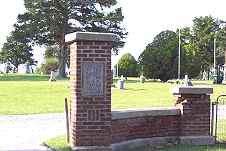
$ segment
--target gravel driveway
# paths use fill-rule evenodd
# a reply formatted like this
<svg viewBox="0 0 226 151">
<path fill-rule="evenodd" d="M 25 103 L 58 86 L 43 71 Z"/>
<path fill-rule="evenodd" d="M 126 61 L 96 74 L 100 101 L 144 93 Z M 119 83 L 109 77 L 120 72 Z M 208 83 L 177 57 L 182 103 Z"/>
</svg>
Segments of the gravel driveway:
<svg viewBox="0 0 226 151">
<path fill-rule="evenodd" d="M 22 115 L 4 116 L 0 116 L 0 151 L 45 151 L 48 149 L 45 147 L 40 145 L 42 142 L 50 138 L 54 137 L 58 135 L 66 134 L 65 117 L 66 116 L 62 113 L 63 114 L 51 114 L 29 115 Z"/>
</svg>

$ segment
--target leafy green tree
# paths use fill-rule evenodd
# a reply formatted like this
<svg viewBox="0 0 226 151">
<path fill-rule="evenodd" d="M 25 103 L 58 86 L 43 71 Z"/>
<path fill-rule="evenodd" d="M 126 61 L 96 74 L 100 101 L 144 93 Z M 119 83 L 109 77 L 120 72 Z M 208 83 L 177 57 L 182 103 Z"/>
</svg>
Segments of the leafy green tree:
<svg viewBox="0 0 226 151">
<path fill-rule="evenodd" d="M 129 53 L 127 53 L 123 55 L 118 62 L 118 69 L 119 75 L 122 75 L 126 77 L 136 77 L 138 74 L 137 66 L 137 62 L 133 56 Z"/>
<path fill-rule="evenodd" d="M 1 58 L 2 62 L 6 63 L 10 63 L 13 65 L 14 65 L 16 71 L 18 70 L 18 66 L 21 64 L 30 63 L 28 64 L 32 65 L 34 64 L 34 60 L 32 59 L 33 53 L 32 55 L 32 50 L 33 50 L 31 46 L 25 43 L 24 43 L 23 39 L 17 39 L 17 37 L 16 33 L 12 32 L 10 36 L 8 37 L 7 38 L 7 42 L 3 44 L 3 47 L 1 52 L 0 53 Z"/>
<path fill-rule="evenodd" d="M 186 27 L 180 30 L 181 36 L 181 77 L 179 78 L 183 78 L 185 74 L 189 75 L 189 77 L 193 78 L 198 76 L 201 70 L 201 66 L 200 57 L 199 51 L 200 51 L 198 47 L 195 43 L 194 39 L 191 34 L 192 33 L 190 28 L 188 27 Z M 177 32 L 179 35 L 178 31 Z"/>
<path fill-rule="evenodd" d="M 148 78 L 152 78 L 157 79 L 158 77 L 161 81 L 165 82 L 171 78 L 175 78 L 177 74 L 177 70 L 178 42 L 178 37 L 176 33 L 172 31 L 167 30 L 158 34 L 154 39 L 152 43 L 148 44 L 143 52 L 139 57 L 138 62 L 139 60 L 139 65 L 142 66 L 144 76 Z"/>
<path fill-rule="evenodd" d="M 122 12 L 121 8 L 116 8 L 117 0 L 24 0 L 25 7 L 27 12 L 19 16 L 15 27 L 19 30 L 25 31 L 27 39 L 31 39 L 33 43 L 50 46 L 53 45 L 58 46 L 59 49 L 56 49 L 59 62 L 59 70 L 60 76 L 65 76 L 65 65 L 67 61 L 68 52 L 66 47 L 65 40 L 65 35 L 72 32 L 79 31 L 106 32 L 114 33 L 118 35 L 121 40 L 125 37 L 126 33 L 124 28 L 121 27 L 121 23 L 123 20 Z M 124 43 L 120 42 L 114 45 L 120 46 Z"/>
<path fill-rule="evenodd" d="M 225 44 L 221 42 L 220 42 L 223 37 L 225 37 L 225 32 L 220 28 L 220 24 L 223 22 L 221 20 L 213 18 L 212 16 L 205 16 L 203 17 L 197 17 L 193 20 L 192 33 L 192 41 L 196 46 L 198 49 L 202 70 L 208 70 L 211 65 L 212 67 L 213 63 L 213 56 L 214 42 L 214 38 L 218 37 L 218 43 L 221 47 L 222 48 L 224 47 L 225 49 Z"/>
<path fill-rule="evenodd" d="M 221 29 L 220 26 L 223 21 L 214 18 L 210 16 L 206 16 L 202 17 L 197 17 L 193 20 L 193 24 L 191 28 L 188 27 L 181 29 L 181 55 L 182 53 L 181 60 L 181 73 L 184 74 L 188 74 L 190 78 L 191 77 L 195 77 L 198 76 L 201 71 L 208 71 L 213 65 L 213 60 L 214 38 L 216 38 L 217 58 L 217 63 L 219 64 L 223 64 L 224 52 L 226 44 L 226 34 L 225 29 Z"/>
</svg>

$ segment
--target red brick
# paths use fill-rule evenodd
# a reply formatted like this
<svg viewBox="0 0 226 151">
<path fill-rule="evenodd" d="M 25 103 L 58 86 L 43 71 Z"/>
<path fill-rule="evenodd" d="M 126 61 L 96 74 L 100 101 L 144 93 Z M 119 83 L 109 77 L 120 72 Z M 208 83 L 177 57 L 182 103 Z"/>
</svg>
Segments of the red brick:
<svg viewBox="0 0 226 151">
<path fill-rule="evenodd" d="M 70 141 L 73 146 L 84 146 L 88 145 L 88 146 L 92 145 L 96 146 L 100 145 L 110 145 L 111 141 L 111 131 L 110 127 L 111 123 L 111 98 L 107 96 L 109 96 L 111 92 L 111 88 L 107 85 L 111 85 L 111 75 L 105 72 L 106 75 L 104 81 L 107 81 L 103 84 L 105 85 L 104 96 L 96 97 L 83 97 L 81 94 L 81 66 L 82 62 L 104 62 L 105 64 L 109 64 L 106 68 L 106 72 L 107 71 L 111 70 L 111 65 L 106 61 L 111 59 L 111 51 L 102 49 L 99 48 L 108 47 L 112 44 L 107 42 L 83 41 L 79 42 L 74 42 L 71 46 L 71 51 L 70 60 L 71 64 L 70 69 L 71 74 L 70 77 L 70 86 L 72 102 L 71 105 L 71 112 L 73 112 L 71 118 L 71 135 Z M 110 76 L 109 78 L 106 76 Z"/>
</svg>

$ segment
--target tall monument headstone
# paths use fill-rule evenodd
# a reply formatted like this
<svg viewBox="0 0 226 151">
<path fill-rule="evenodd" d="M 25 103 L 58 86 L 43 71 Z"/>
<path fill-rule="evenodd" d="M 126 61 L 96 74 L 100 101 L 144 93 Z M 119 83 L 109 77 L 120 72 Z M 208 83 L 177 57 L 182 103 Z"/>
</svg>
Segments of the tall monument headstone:
<svg viewBox="0 0 226 151">
<path fill-rule="evenodd" d="M 117 38 L 117 36 L 113 34 L 105 33 L 94 33 L 77 32 L 65 36 L 65 40 L 70 46 L 70 80 L 71 102 L 71 109 L 70 132 L 70 144 L 74 151 L 111 151 L 111 85 L 112 81 L 111 62 L 111 54 L 113 43 Z"/>
</svg>

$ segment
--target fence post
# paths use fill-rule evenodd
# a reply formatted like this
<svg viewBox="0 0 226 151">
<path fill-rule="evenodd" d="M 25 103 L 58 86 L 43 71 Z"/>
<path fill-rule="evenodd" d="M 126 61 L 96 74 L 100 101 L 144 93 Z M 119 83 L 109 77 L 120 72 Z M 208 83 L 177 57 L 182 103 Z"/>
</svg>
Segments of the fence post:
<svg viewBox="0 0 226 151">
<path fill-rule="evenodd" d="M 66 122 L 67 136 L 67 143 L 69 143 L 70 134 L 69 129 L 69 122 L 68 109 L 68 102 L 66 97 L 65 100 L 65 110 L 66 118 Z"/>
</svg>

